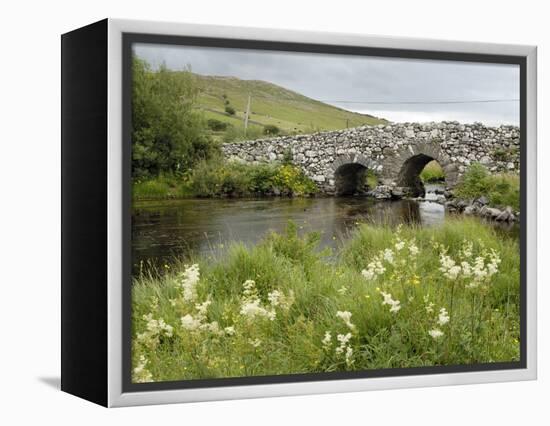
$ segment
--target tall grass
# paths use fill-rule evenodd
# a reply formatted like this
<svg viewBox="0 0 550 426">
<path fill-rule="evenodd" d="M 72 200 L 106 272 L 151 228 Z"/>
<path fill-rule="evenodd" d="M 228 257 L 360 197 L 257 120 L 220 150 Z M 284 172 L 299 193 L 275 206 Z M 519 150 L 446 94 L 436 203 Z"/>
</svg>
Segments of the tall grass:
<svg viewBox="0 0 550 426">
<path fill-rule="evenodd" d="M 177 265 L 164 275 L 144 274 L 135 277 L 132 296 L 134 381 L 156 381 L 405 367 L 483 363 L 518 360 L 519 356 L 519 252 L 516 240 L 499 237 L 492 228 L 472 219 L 452 220 L 439 227 L 418 229 L 413 227 L 393 228 L 363 225 L 334 260 L 328 262 L 325 252 L 317 250 L 318 234 L 299 235 L 292 223 L 285 234 L 271 234 L 251 249 L 235 243 L 225 257 L 214 260 L 199 258 L 195 267 Z"/>
<path fill-rule="evenodd" d="M 183 198 L 191 195 L 191 194 L 185 180 L 181 177 L 169 174 L 162 174 L 155 178 L 145 179 L 134 179 L 132 186 L 132 198 L 135 200 L 152 200 L 178 198 Z"/>
</svg>

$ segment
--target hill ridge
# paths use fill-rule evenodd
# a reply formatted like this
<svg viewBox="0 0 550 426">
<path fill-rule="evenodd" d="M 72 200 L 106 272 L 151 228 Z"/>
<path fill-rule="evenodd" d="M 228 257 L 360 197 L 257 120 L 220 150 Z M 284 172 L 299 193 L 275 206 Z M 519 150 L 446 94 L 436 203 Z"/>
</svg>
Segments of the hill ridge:
<svg viewBox="0 0 550 426">
<path fill-rule="evenodd" d="M 293 90 L 268 81 L 253 79 L 247 80 L 232 76 L 205 75 L 194 73 L 200 90 L 198 102 L 207 117 L 225 122 L 237 127 L 242 126 L 249 94 L 251 98 L 251 114 L 249 118 L 253 126 L 263 127 L 268 126 L 275 126 L 284 133 L 289 134 L 310 133 L 314 132 L 335 130 L 364 125 L 385 124 L 386 120 L 367 114 L 350 111 L 315 99 Z M 226 105 L 236 110 L 234 115 L 226 114 Z"/>
</svg>

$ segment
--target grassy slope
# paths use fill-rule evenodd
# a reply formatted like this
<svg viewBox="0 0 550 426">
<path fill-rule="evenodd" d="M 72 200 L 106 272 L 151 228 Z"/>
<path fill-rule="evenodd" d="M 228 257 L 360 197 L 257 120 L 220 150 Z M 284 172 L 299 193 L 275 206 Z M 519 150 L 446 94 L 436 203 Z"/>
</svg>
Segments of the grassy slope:
<svg viewBox="0 0 550 426">
<path fill-rule="evenodd" d="M 202 92 L 199 98 L 199 103 L 205 111 L 207 118 L 214 118 L 231 123 L 237 127 L 241 126 L 246 108 L 249 92 L 251 96 L 251 109 L 252 113 L 250 117 L 252 124 L 265 125 L 269 124 L 277 126 L 286 133 L 307 133 L 324 130 L 334 130 L 348 127 L 354 127 L 366 124 L 373 125 L 387 122 L 385 120 L 363 114 L 347 111 L 307 97 L 300 94 L 268 82 L 253 80 L 243 80 L 231 77 L 222 77 L 197 75 L 198 83 Z M 236 115 L 232 117 L 224 113 L 224 93 L 227 97 L 230 103 L 237 111 Z"/>
</svg>

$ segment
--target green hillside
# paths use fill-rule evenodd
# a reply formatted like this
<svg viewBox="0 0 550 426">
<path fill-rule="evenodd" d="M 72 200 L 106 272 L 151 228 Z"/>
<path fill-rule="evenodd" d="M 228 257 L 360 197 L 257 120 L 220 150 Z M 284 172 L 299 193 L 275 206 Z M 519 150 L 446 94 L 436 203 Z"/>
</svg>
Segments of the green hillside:
<svg viewBox="0 0 550 426">
<path fill-rule="evenodd" d="M 221 121 L 230 125 L 223 131 L 213 131 L 213 136 L 227 140 L 242 139 L 260 137 L 265 131 L 265 126 L 275 126 L 279 129 L 281 134 L 311 133 L 321 131 L 385 123 L 386 121 L 369 115 L 352 112 L 309 98 L 300 94 L 268 82 L 255 80 L 243 80 L 232 77 L 204 76 L 196 74 L 197 81 L 200 91 L 198 103 L 208 119 Z M 251 112 L 247 137 L 243 135 L 243 122 L 249 93 L 251 98 Z M 235 114 L 231 115 L 226 112 L 227 105 L 235 110 Z"/>
</svg>

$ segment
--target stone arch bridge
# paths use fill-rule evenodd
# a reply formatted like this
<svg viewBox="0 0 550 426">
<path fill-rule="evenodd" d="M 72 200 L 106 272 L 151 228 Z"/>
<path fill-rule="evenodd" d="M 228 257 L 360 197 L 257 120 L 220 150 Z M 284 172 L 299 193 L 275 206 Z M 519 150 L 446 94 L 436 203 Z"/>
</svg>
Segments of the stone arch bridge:
<svg viewBox="0 0 550 426">
<path fill-rule="evenodd" d="M 455 122 L 441 122 L 425 124 L 407 123 L 370 126 L 304 135 L 287 136 L 236 143 L 229 143 L 222 146 L 223 154 L 230 160 L 253 163 L 268 163 L 280 161 L 286 158 L 303 170 L 305 174 L 315 181 L 323 194 L 350 195 L 364 190 L 364 174 L 368 169 L 377 173 L 379 184 L 397 194 L 417 196 L 424 194 L 424 188 L 419 176 L 425 165 L 435 159 L 444 170 L 446 187 L 451 191 L 458 182 L 469 164 L 476 162 L 483 163 L 491 172 L 519 171 L 519 127 L 513 126 L 487 127 L 478 123 L 466 125 Z"/>
</svg>

